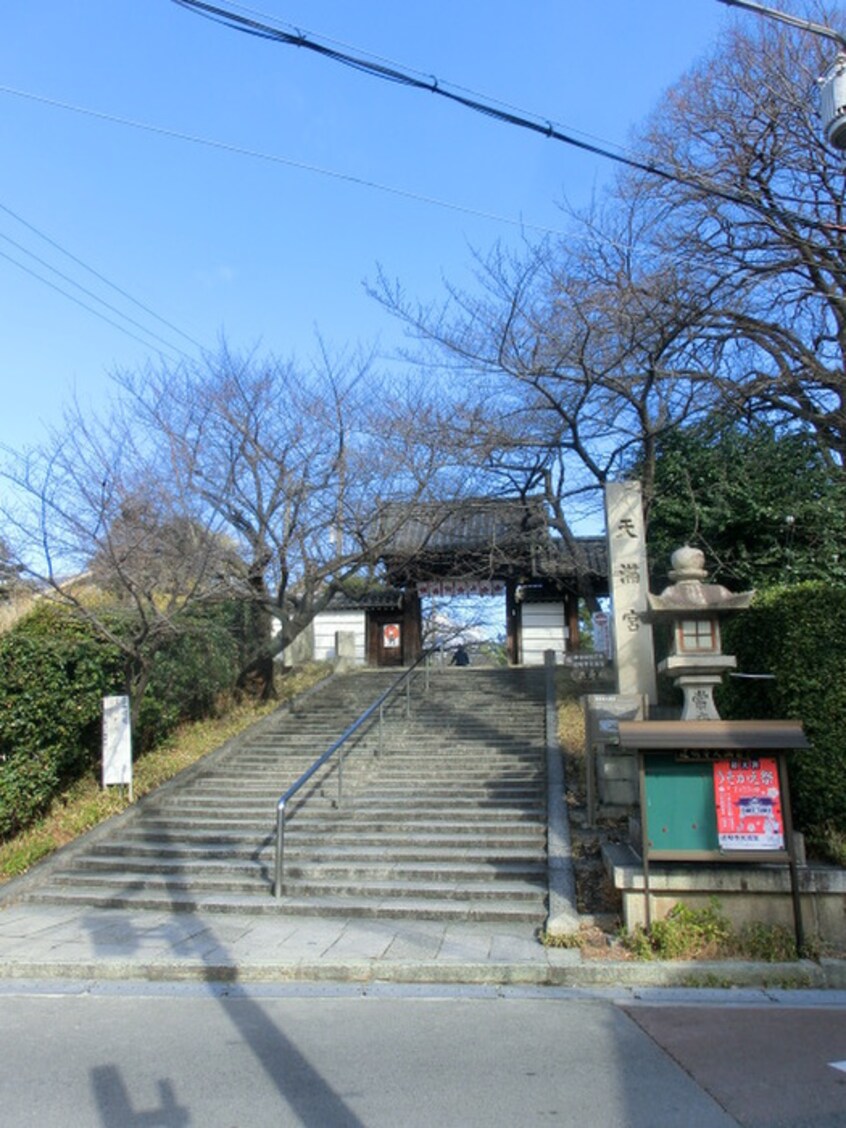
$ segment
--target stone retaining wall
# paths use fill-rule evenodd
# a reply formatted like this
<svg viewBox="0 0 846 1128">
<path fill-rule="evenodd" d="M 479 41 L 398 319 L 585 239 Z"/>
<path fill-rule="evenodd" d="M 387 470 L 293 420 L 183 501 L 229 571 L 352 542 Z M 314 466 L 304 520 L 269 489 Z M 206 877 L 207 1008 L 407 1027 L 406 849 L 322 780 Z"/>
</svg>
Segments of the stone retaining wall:
<svg viewBox="0 0 846 1128">
<path fill-rule="evenodd" d="M 793 931 L 794 923 L 789 870 L 783 865 L 653 863 L 650 867 L 650 906 L 652 919 L 662 919 L 679 900 L 691 908 L 706 907 L 713 896 L 718 899 L 722 913 L 736 926 L 753 923 L 779 924 Z M 817 938 L 821 943 L 842 948 L 846 945 L 846 870 L 833 866 L 799 866 L 799 883 L 804 929 L 808 938 Z M 605 865 L 615 887 L 622 895 L 625 927 L 629 930 L 645 923 L 644 875 L 641 860 L 628 845 L 608 844 L 603 849 Z"/>
</svg>

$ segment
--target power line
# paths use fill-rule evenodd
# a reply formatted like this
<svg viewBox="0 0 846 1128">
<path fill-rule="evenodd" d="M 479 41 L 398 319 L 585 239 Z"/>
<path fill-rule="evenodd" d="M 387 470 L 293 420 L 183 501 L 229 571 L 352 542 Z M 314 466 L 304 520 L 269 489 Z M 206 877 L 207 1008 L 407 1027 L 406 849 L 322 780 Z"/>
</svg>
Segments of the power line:
<svg viewBox="0 0 846 1128">
<path fill-rule="evenodd" d="M 190 359 L 188 355 L 168 341 L 122 311 L 46 261 L 7 235 L 0 233 L 1 238 L 34 260 L 41 266 L 52 272 L 64 281 L 75 287 L 88 297 L 99 303 L 111 312 L 122 318 L 127 322 L 154 340 L 178 352 L 186 359 Z M 22 265 L 13 259 L 9 259 L 17 265 Z M 31 272 L 35 277 L 42 278 L 37 274 Z"/>
<path fill-rule="evenodd" d="M 427 205 L 544 234 L 563 236 L 564 231 L 460 204 L 320 166 L 210 138 L 192 134 L 66 102 L 0 84 L 0 92 L 108 122 L 148 132 L 169 138 L 285 166 L 339 180 Z"/>
<path fill-rule="evenodd" d="M 36 235 L 48 244 L 134 305 L 163 325 L 167 327 L 203 352 L 203 346 L 193 338 L 171 322 L 161 316 L 71 252 L 6 205 L 0 203 L 0 209 Z M 31 256 L 50 269 L 55 269 L 33 255 Z M 7 236 L 0 236 L 12 242 Z M 21 247 L 27 254 L 33 254 Z M 69 278 L 73 285 L 79 285 Z M 116 309 L 120 316 L 126 316 Z M 99 302 L 103 300 L 93 295 Z M 62 278 L 61 272 L 56 271 Z M 84 287 L 79 286 L 85 293 Z"/>
<path fill-rule="evenodd" d="M 129 330 L 124 326 L 105 315 L 101 312 L 62 288 L 4 252 L 0 250 L 0 258 L 5 259 L 20 269 L 68 299 L 136 341 L 148 348 L 150 343 Z"/>
<path fill-rule="evenodd" d="M 484 98 L 495 105 L 527 117 L 538 116 L 511 103 L 484 95 L 470 88 L 454 83 L 447 83 L 451 88 L 480 99 Z M 558 120 L 551 123 L 560 128 L 566 128 L 570 133 L 601 144 L 606 147 L 611 146 L 621 153 L 630 152 L 625 146 L 572 126 L 564 126 Z M 252 16 L 258 16 L 270 21 L 274 17 L 265 12 L 230 1 L 229 8 L 238 10 Z M 323 42 L 350 50 L 361 52 L 360 48 L 324 35 L 322 37 Z M 403 65 L 386 57 L 365 52 L 370 59 L 398 69 Z M 407 66 L 406 70 L 431 82 L 433 76 Z M 287 25 L 300 36 L 304 34 L 300 29 Z"/>
<path fill-rule="evenodd" d="M 758 200 L 750 193 L 725 187 L 689 171 L 667 168 L 652 162 L 612 151 L 605 146 L 581 139 L 555 125 L 552 121 L 513 110 L 486 97 L 471 95 L 462 88 L 441 81 L 435 76 L 425 76 L 397 66 L 335 48 L 298 29 L 291 31 L 257 20 L 204 0 L 172 0 L 178 5 L 232 29 L 260 38 L 309 51 L 327 59 L 379 79 L 430 93 L 502 122 L 602 157 L 665 181 L 691 187 L 712 197 L 744 207 L 756 207 Z M 825 230 L 842 229 L 836 225 L 827 224 L 778 206 L 777 211 L 782 219 Z"/>
</svg>

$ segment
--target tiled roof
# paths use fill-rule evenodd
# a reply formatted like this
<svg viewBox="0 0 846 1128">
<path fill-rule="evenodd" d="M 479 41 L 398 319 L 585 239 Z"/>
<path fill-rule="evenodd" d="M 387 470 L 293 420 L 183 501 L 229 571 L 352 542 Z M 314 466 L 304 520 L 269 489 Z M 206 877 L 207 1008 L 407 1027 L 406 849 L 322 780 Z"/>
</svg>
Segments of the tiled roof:
<svg viewBox="0 0 846 1128">
<path fill-rule="evenodd" d="M 393 587 L 387 587 L 366 591 L 356 595 L 339 592 L 335 594 L 329 604 L 329 608 L 333 610 L 392 610 L 401 608 L 403 601 L 403 590 Z"/>
<path fill-rule="evenodd" d="M 607 555 L 604 537 L 553 538 L 550 533 L 546 505 L 542 498 L 506 499 L 488 497 L 429 503 L 388 503 L 382 510 L 382 529 L 386 530 L 380 554 L 395 582 L 428 572 L 460 575 L 466 573 L 495 576 L 526 574 L 540 578 L 607 577 Z"/>
<path fill-rule="evenodd" d="M 536 565 L 544 574 L 573 576 L 584 575 L 606 578 L 608 574 L 608 561 L 606 540 L 602 535 L 598 537 L 575 537 L 568 543 L 561 540 L 550 540 L 546 548 L 539 553 L 536 560 Z"/>
<path fill-rule="evenodd" d="M 524 546 L 546 532 L 546 517 L 541 499 L 517 499 L 471 498 L 458 501 L 423 503 L 387 503 L 383 508 L 381 525 L 388 533 L 383 555 L 387 557 L 409 556 L 421 553 L 434 554 L 489 550 L 492 546 L 507 547 Z"/>
</svg>

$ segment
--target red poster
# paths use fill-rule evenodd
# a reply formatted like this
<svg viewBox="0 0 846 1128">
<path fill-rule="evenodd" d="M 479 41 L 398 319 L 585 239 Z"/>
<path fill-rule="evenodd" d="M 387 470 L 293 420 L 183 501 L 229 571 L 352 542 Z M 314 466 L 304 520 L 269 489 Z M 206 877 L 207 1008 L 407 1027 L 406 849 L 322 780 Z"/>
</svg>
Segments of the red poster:
<svg viewBox="0 0 846 1128">
<path fill-rule="evenodd" d="M 383 645 L 385 649 L 394 649 L 399 647 L 400 643 L 400 624 L 394 623 L 384 624 L 383 631 Z"/>
<path fill-rule="evenodd" d="M 713 767 L 718 839 L 720 848 L 727 850 L 784 850 L 784 833 L 777 761 L 772 758 L 750 758 L 715 762 Z"/>
</svg>

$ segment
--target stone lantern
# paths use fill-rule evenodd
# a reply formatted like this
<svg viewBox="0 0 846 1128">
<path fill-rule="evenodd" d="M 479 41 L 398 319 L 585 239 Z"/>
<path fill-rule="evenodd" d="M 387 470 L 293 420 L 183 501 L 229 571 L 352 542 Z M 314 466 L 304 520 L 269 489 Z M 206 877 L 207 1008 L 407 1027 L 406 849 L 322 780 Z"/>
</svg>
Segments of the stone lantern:
<svg viewBox="0 0 846 1128">
<path fill-rule="evenodd" d="M 653 621 L 670 621 L 672 628 L 672 644 L 670 654 L 657 667 L 659 673 L 667 674 L 681 689 L 684 697 L 682 721 L 720 720 L 713 694 L 725 671 L 736 667 L 736 657 L 723 654 L 721 648 L 720 620 L 723 615 L 748 608 L 754 592 L 734 594 L 721 585 L 705 583 L 704 554 L 698 549 L 685 545 L 673 554 L 671 560 L 673 567 L 669 574 L 674 582 L 659 595 L 648 594 L 649 610 L 646 617 Z"/>
</svg>

